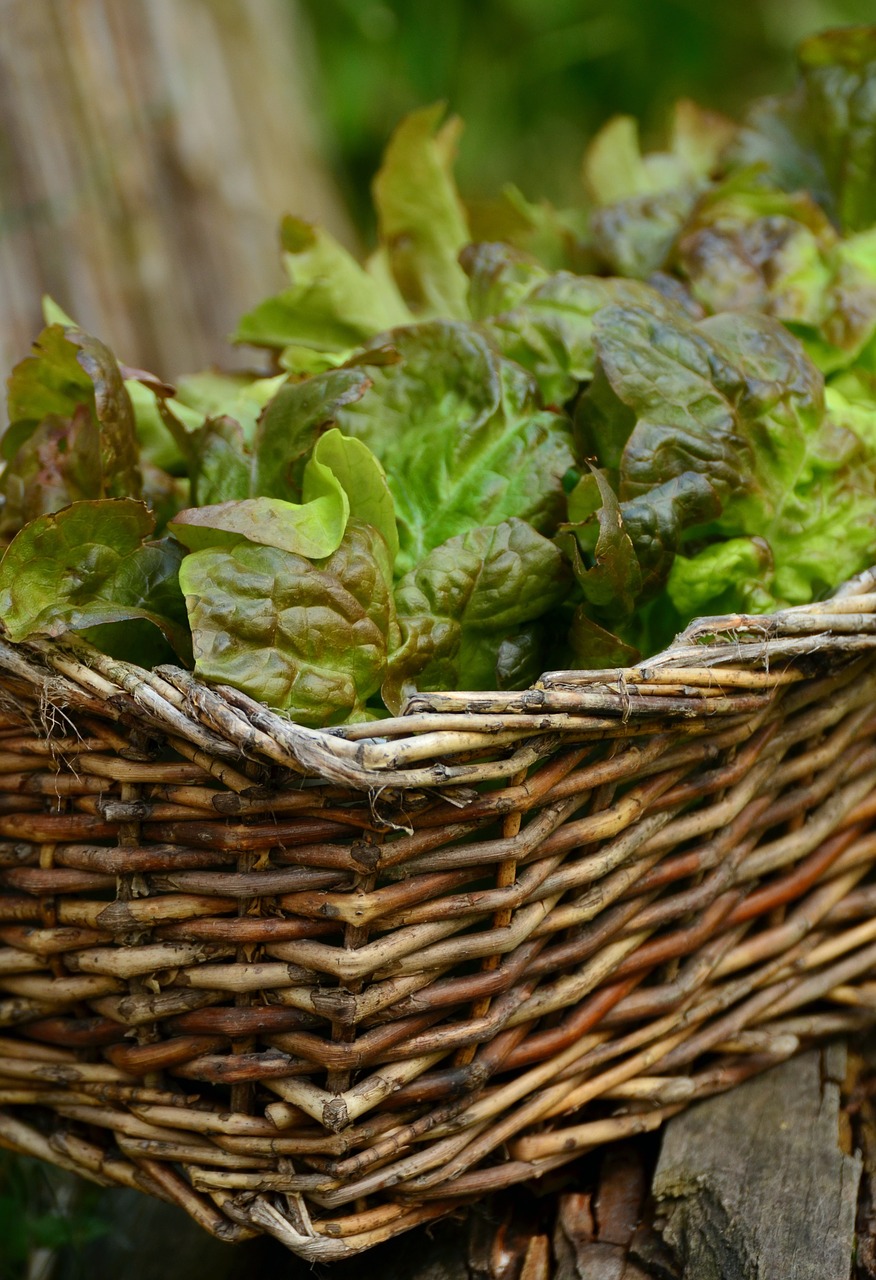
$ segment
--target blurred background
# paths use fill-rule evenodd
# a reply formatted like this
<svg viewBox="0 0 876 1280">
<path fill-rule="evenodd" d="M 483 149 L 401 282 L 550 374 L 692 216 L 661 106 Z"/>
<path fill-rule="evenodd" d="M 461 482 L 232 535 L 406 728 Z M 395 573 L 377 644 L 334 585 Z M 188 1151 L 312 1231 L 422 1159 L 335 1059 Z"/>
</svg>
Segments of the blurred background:
<svg viewBox="0 0 876 1280">
<path fill-rule="evenodd" d="M 5 369 L 23 356 L 40 325 L 39 296 L 47 291 L 86 328 L 108 341 L 122 359 L 171 377 L 212 363 L 247 364 L 253 353 L 229 351 L 225 341 L 239 314 L 281 283 L 275 228 L 286 210 L 326 224 L 348 247 L 366 248 L 372 231 L 369 185 L 388 135 L 404 112 L 441 99 L 466 122 L 457 169 L 463 194 L 480 201 L 513 181 L 529 199 L 576 203 L 580 156 L 587 139 L 610 115 L 625 111 L 641 118 L 645 143 L 659 139 L 670 104 L 681 95 L 734 115 L 755 95 L 784 91 L 794 79 L 793 46 L 812 30 L 874 20 L 873 0 L 512 0 L 134 0 L 0 0 L 0 361 Z"/>
</svg>

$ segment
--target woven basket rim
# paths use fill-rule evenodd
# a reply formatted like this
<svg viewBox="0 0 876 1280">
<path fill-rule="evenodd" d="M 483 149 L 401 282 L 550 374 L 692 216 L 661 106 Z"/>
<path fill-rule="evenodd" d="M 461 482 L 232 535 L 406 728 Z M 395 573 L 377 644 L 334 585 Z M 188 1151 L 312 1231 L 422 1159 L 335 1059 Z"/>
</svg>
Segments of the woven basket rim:
<svg viewBox="0 0 876 1280">
<path fill-rule="evenodd" d="M 73 634 L 15 644 L 0 638 L 0 669 L 39 688 L 47 707 L 99 702 L 103 713 L 130 721 L 132 715 L 160 733 L 173 735 L 223 761 L 272 760 L 297 772 L 363 791 L 416 788 L 458 788 L 510 777 L 552 750 L 558 740 L 617 736 L 619 721 L 633 734 L 658 732 L 688 722 L 747 716 L 779 686 L 805 677 L 806 660 L 849 657 L 876 647 L 876 570 L 874 566 L 845 583 L 831 598 L 763 615 L 726 615 L 696 619 L 662 652 L 630 668 L 548 671 L 533 686 L 520 692 L 460 691 L 413 695 L 397 717 L 360 724 L 317 729 L 305 727 L 227 685 L 211 685 L 177 666 L 159 666 L 153 672 L 107 655 Z M 489 763 L 477 759 L 487 751 Z"/>
</svg>

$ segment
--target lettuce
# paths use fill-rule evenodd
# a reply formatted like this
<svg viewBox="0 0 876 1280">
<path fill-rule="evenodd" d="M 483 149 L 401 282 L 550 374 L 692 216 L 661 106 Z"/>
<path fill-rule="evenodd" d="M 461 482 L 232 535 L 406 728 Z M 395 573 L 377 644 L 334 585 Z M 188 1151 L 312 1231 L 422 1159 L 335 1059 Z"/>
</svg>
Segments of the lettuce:
<svg viewBox="0 0 876 1280">
<path fill-rule="evenodd" d="M 432 550 L 421 563 L 398 583 L 395 597 L 402 642 L 391 660 L 382 695 L 388 706 L 397 712 L 413 692 L 457 688 L 483 689 L 524 687 L 538 676 L 547 638 L 531 625 L 567 595 L 571 583 L 568 568 L 558 549 L 523 520 L 512 519 L 494 526 L 477 528 Z"/>
<path fill-rule="evenodd" d="M 227 683 L 311 726 L 334 725 L 400 711 L 418 691 L 526 687 L 548 666 L 623 666 L 656 651 L 696 614 L 764 611 L 821 598 L 876 557 L 876 27 L 813 36 L 800 49 L 801 78 L 793 92 L 754 104 L 741 126 L 682 102 L 663 150 L 643 153 L 635 121 L 611 120 L 586 150 L 580 207 L 560 211 L 507 187 L 498 199 L 464 207 L 451 172 L 460 124 L 428 106 L 401 122 L 373 186 L 379 242 L 362 263 L 319 227 L 288 216 L 280 229 L 288 286 L 244 315 L 235 338 L 272 352 L 263 373 L 202 372 L 180 378 L 178 386 L 124 365 L 48 300 L 45 331 L 9 380 L 9 427 L 2 441 L 0 611 L 4 633 L 17 642 L 76 631 L 107 651 L 144 664 L 167 660 L 171 649 L 204 679 Z"/>
<path fill-rule="evenodd" d="M 385 466 L 398 520 L 399 541 L 398 574 L 410 571 L 434 548 L 474 527 L 497 524 L 512 517 L 528 520 L 540 533 L 553 529 L 564 510 L 563 478 L 574 462 L 568 420 L 541 407 L 534 382 L 520 366 L 497 355 L 479 332 L 469 325 L 438 320 L 389 332 L 388 359 L 368 366 L 369 387 L 361 397 L 337 407 L 336 422 L 344 433 L 362 439 Z"/>
<path fill-rule="evenodd" d="M 371 526 L 351 519 L 340 546 L 329 556 L 312 560 L 276 547 L 240 542 L 232 547 L 200 550 L 184 558 L 179 575 L 192 629 L 196 675 L 231 685 L 309 725 L 333 724 L 366 717 L 366 701 L 381 688 L 389 654 L 398 640 L 391 586 L 391 566 L 385 542 Z"/>
<path fill-rule="evenodd" d="M 0 612 L 7 635 L 15 642 L 33 635 L 59 636 L 63 633 L 126 620 L 143 620 L 159 628 L 182 657 L 191 651 L 178 579 L 183 550 L 173 539 L 149 540 L 156 523 L 144 504 L 130 499 L 81 501 L 30 522 L 13 538 L 0 563 Z"/>
<path fill-rule="evenodd" d="M 105 345 L 77 328 L 51 324 L 39 335 L 31 355 L 17 365 L 9 379 L 7 402 L 9 424 L 1 446 L 6 465 L 0 484 L 5 502 L 2 526 L 9 533 L 28 520 L 75 501 L 104 497 L 141 496 L 142 481 L 133 409 L 117 361 Z"/>
</svg>

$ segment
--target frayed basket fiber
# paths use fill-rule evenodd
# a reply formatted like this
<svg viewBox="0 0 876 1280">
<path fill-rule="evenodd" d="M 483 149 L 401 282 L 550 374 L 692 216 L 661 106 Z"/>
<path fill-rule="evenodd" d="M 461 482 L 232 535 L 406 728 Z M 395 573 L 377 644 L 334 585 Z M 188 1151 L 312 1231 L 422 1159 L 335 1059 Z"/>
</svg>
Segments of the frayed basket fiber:
<svg viewBox="0 0 876 1280">
<path fill-rule="evenodd" d="M 544 1174 L 599 1144 L 655 1127 L 693 1101 L 731 1086 L 815 1040 L 870 1024 L 876 1014 L 876 576 L 871 570 L 828 601 L 766 617 L 727 617 L 696 622 L 665 653 L 631 670 L 552 673 L 526 693 L 421 695 L 397 719 L 327 731 L 304 730 L 229 688 L 210 688 L 176 667 L 145 673 L 73 639 L 0 647 L 0 1143 L 105 1183 L 135 1187 L 181 1205 L 208 1230 L 230 1241 L 265 1230 L 308 1260 L 340 1259 L 441 1215 L 483 1193 Z"/>
</svg>

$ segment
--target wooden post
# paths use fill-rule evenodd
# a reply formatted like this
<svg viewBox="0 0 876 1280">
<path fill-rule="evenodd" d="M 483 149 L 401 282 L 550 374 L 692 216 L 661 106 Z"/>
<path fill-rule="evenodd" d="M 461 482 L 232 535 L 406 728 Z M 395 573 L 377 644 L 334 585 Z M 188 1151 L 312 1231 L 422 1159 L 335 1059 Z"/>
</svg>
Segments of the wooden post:
<svg viewBox="0 0 876 1280">
<path fill-rule="evenodd" d="M 701 1104 L 669 1122 L 652 1188 L 665 1217 L 664 1237 L 684 1263 L 683 1280 L 771 1280 L 782 1276 L 799 1280 L 848 1280 L 853 1256 L 857 1191 L 861 1173 L 860 1155 L 851 1156 L 840 1150 L 840 1084 L 846 1071 L 844 1046 L 811 1051 L 736 1089 Z"/>
<path fill-rule="evenodd" d="M 26 353 L 40 325 L 40 295 L 47 291 L 85 327 L 109 343 L 123 360 L 173 376 L 216 362 L 250 364 L 254 353 L 229 353 L 225 341 L 239 314 L 282 283 L 276 227 L 284 211 L 322 222 L 349 244 L 353 235 L 328 174 L 324 142 L 315 120 L 316 80 L 305 27 L 290 0 L 4 0 L 0 66 L 0 358 L 4 372 Z"/>
</svg>

